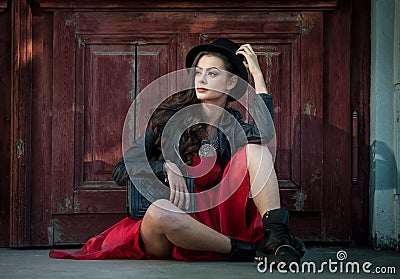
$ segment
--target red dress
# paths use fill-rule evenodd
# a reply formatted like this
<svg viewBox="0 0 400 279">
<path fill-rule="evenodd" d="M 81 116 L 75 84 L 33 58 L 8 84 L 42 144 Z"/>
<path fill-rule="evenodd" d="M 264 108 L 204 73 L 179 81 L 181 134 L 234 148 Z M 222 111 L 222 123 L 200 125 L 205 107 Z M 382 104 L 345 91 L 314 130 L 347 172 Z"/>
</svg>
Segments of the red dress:
<svg viewBox="0 0 400 279">
<path fill-rule="evenodd" d="M 247 169 L 246 154 L 245 148 L 243 146 L 232 158 L 221 175 L 221 168 L 218 160 L 207 175 L 195 179 L 196 192 L 200 192 L 221 180 L 218 194 L 209 191 L 201 200 L 196 200 L 196 207 L 202 207 L 229 194 L 229 198 L 225 200 L 217 206 L 205 211 L 190 214 L 191 217 L 225 235 L 249 242 L 259 242 L 263 239 L 262 219 L 252 199 L 248 198 L 250 183 Z M 158 259 L 153 255 L 145 251 L 141 244 L 140 227 L 142 220 L 133 220 L 125 218 L 100 234 L 88 240 L 81 249 L 73 251 L 64 251 L 52 250 L 48 255 L 53 258 L 92 260 L 109 259 Z M 174 246 L 172 252 L 171 258 L 186 261 L 198 261 L 202 260 L 213 261 L 222 259 L 222 254 L 215 252 L 210 252 L 190 250 Z M 193 166 L 209 159 L 193 157 Z M 231 185 L 238 185 L 233 190 Z"/>
</svg>

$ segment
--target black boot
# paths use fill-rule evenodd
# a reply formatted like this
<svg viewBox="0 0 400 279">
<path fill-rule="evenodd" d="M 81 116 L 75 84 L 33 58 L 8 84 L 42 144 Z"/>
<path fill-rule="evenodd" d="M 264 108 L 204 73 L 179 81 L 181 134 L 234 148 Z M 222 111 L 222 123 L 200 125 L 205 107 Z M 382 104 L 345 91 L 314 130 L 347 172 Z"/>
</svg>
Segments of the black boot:
<svg viewBox="0 0 400 279">
<path fill-rule="evenodd" d="M 305 247 L 303 242 L 298 238 L 294 236 L 287 226 L 289 214 L 287 210 L 283 209 L 277 209 L 267 212 L 263 217 L 264 241 L 260 247 L 256 252 L 256 261 L 263 261 L 266 256 L 268 263 L 275 262 L 285 262 L 288 266 L 291 262 L 295 262 L 299 263 L 301 258 L 305 252 Z"/>
<path fill-rule="evenodd" d="M 229 254 L 224 255 L 224 260 L 234 262 L 247 262 L 254 261 L 254 259 L 256 255 L 256 251 L 260 244 L 256 243 L 251 243 L 232 238 L 230 238 L 231 244 L 231 250 Z"/>
</svg>

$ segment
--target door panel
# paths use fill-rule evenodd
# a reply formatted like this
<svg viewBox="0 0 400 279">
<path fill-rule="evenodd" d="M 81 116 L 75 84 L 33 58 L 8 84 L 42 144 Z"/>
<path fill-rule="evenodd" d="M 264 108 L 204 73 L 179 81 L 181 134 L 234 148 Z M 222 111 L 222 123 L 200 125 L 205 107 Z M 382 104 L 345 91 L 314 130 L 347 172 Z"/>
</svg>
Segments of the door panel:
<svg viewBox="0 0 400 279">
<path fill-rule="evenodd" d="M 121 157 L 122 129 L 126 114 L 130 105 L 137 95 L 139 91 L 156 78 L 168 72 L 168 65 L 167 61 L 170 47 L 170 40 L 149 42 L 144 45 L 140 45 L 140 41 L 131 41 L 124 44 L 111 43 L 109 38 L 103 41 L 97 37 L 93 45 L 87 36 L 84 53 L 85 67 L 83 71 L 85 75 L 84 87 L 82 99 L 84 99 L 84 123 L 77 123 L 77 127 L 84 127 L 81 132 L 84 140 L 83 154 L 76 153 L 76 157 L 83 157 L 83 176 L 76 175 L 84 179 L 77 182 L 74 188 L 74 213 L 81 213 L 85 212 L 108 213 L 125 212 L 125 189 L 117 186 L 111 181 L 112 167 Z M 141 115 L 137 118 L 139 124 L 143 126 L 146 118 Z"/>
<path fill-rule="evenodd" d="M 54 12 L 54 53 L 52 143 L 53 141 L 52 162 L 60 162 L 52 168 L 52 214 L 53 244 L 80 243 L 125 215 L 125 189 L 111 181 L 112 168 L 122 155 L 121 146 L 122 127 L 131 102 L 144 87 L 158 77 L 184 67 L 186 52 L 196 44 L 209 42 L 218 37 L 228 37 L 240 43 L 251 43 L 257 53 L 269 90 L 274 96 L 275 121 L 278 143 L 276 162 L 283 206 L 297 212 L 292 219 L 294 230 L 307 239 L 316 240 L 320 239 L 321 197 L 321 173 L 317 171 L 322 161 L 322 137 L 318 123 L 322 123 L 322 12 L 313 12 L 307 15 L 314 24 L 305 31 L 299 25 L 302 18 L 299 13 L 275 13 L 267 16 L 255 13 L 244 14 L 234 18 L 232 14 L 221 12 L 217 15 L 205 13 L 202 21 L 185 13 L 160 13 Z M 149 105 L 145 105 L 136 116 L 136 129 L 143 129 Z M 85 223 L 84 228 L 78 228 L 83 219 Z"/>
<path fill-rule="evenodd" d="M 257 54 L 260 66 L 264 75 L 268 91 L 273 94 L 274 108 L 274 123 L 276 131 L 277 143 L 277 151 L 275 165 L 281 191 L 284 197 L 282 201 L 286 208 L 294 210 L 298 210 L 297 199 L 297 195 L 302 195 L 303 189 L 301 185 L 301 163 L 300 156 L 302 148 L 301 141 L 301 128 L 299 122 L 301 118 L 301 100 L 300 73 L 301 69 L 300 60 L 300 34 L 295 35 L 291 34 L 281 35 L 277 38 L 273 35 L 245 34 L 245 36 L 241 35 L 224 34 L 221 36 L 230 37 L 239 43 L 250 43 Z M 314 67 L 313 71 L 322 71 L 322 68 Z M 242 109 L 239 105 L 233 103 L 233 106 Z M 210 41 L 220 36 L 218 33 L 217 37 L 211 37 Z M 246 111 L 242 111 L 243 115 L 246 115 Z M 251 101 L 247 101 L 251 105 Z M 300 207 L 303 209 L 304 205 Z"/>
<path fill-rule="evenodd" d="M 88 70 L 84 82 L 85 86 L 84 97 L 84 121 L 83 129 L 84 147 L 83 154 L 76 154 L 84 159 L 84 173 L 82 182 L 91 181 L 109 181 L 113 164 L 119 159 L 118 155 L 121 149 L 120 138 L 121 124 L 124 121 L 125 115 L 134 94 L 135 82 L 135 52 L 130 45 L 87 45 L 86 48 L 85 66 Z M 81 122 L 76 125 L 82 127 Z"/>
<path fill-rule="evenodd" d="M 299 46 L 299 40 L 296 38 L 289 38 L 285 41 L 279 42 L 276 40 L 262 40 L 257 35 L 257 40 L 252 42 L 252 37 L 242 42 L 250 42 L 258 56 L 259 62 L 266 81 L 268 91 L 273 94 L 274 99 L 274 123 L 275 125 L 278 149 L 276 156 L 275 168 L 280 181 L 281 188 L 296 188 L 300 187 L 300 163 L 297 156 L 293 156 L 299 152 L 299 145 L 294 145 L 293 142 L 299 141 L 300 136 L 299 132 L 291 128 L 291 119 L 296 119 L 298 115 L 300 103 L 299 102 L 300 88 L 292 85 L 299 75 L 298 68 L 294 67 L 293 64 L 298 65 L 299 53 L 294 52 Z"/>
<path fill-rule="evenodd" d="M 121 133 L 126 114 L 132 101 L 136 96 L 146 85 L 160 76 L 167 73 L 166 60 L 168 53 L 168 45 L 110 45 L 86 45 L 86 61 L 87 75 L 85 79 L 85 118 L 83 131 L 85 140 L 84 159 L 84 181 L 110 181 L 112 167 L 120 157 L 121 151 Z"/>
</svg>

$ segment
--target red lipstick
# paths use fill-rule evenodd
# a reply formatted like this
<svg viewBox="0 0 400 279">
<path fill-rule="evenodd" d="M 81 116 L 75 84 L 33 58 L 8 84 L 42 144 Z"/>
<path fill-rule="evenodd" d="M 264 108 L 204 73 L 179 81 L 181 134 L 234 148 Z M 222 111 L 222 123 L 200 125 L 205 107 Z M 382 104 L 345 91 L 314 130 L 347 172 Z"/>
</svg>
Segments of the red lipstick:
<svg viewBox="0 0 400 279">
<path fill-rule="evenodd" d="M 208 89 L 206 88 L 197 88 L 197 91 L 202 93 L 208 91 Z"/>
</svg>

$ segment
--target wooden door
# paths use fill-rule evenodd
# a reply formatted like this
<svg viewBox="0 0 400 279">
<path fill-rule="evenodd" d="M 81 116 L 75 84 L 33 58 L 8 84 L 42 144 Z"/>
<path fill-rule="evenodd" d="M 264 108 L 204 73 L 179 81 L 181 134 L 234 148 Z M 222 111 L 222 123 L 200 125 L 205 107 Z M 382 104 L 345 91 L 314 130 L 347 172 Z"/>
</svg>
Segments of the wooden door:
<svg viewBox="0 0 400 279">
<path fill-rule="evenodd" d="M 139 36 L 132 33 L 124 35 L 90 34 L 76 37 L 75 29 L 70 26 L 76 26 L 75 18 L 79 15 L 71 13 L 55 13 L 55 26 L 61 28 L 56 30 L 54 52 L 66 54 L 59 56 L 60 60 L 54 59 L 55 74 L 54 78 L 53 107 L 54 114 L 53 119 L 52 142 L 57 143 L 52 152 L 52 162 L 61 162 L 52 165 L 52 228 L 54 232 L 53 244 L 80 243 L 95 231 L 100 230 L 122 218 L 126 210 L 125 189 L 116 185 L 111 179 L 111 172 L 114 165 L 121 157 L 122 129 L 126 114 L 133 99 L 150 82 L 176 68 L 175 49 L 175 37 L 170 35 L 150 36 Z M 64 23 L 69 20 L 74 23 L 69 26 Z M 71 39 L 72 43 L 67 46 L 65 42 Z M 56 71 L 63 68 L 68 70 Z"/>
<path fill-rule="evenodd" d="M 184 67 L 184 60 L 187 51 L 196 44 L 209 42 L 218 37 L 228 37 L 239 43 L 251 43 L 256 51 L 270 91 L 274 94 L 275 123 L 277 132 L 278 144 L 276 167 L 280 183 L 283 206 L 293 211 L 291 225 L 299 235 L 309 240 L 319 240 L 321 236 L 321 193 L 323 98 L 322 71 L 323 51 L 323 12 L 293 13 L 277 13 L 269 14 L 254 12 L 237 15 L 221 12 L 217 14 L 198 12 L 195 17 L 190 13 L 162 12 L 79 12 L 55 11 L 54 16 L 53 45 L 53 69 L 51 153 L 51 187 L 50 245 L 81 243 L 125 216 L 125 189 L 114 184 L 110 179 L 113 166 L 121 156 L 121 138 L 124 119 L 133 98 L 149 83 L 160 76 Z"/>
<path fill-rule="evenodd" d="M 339 1 L 333 0 L 230 1 L 228 7 L 224 1 L 119 1 L 0 0 L 0 17 L 4 38 L 0 47 L 2 83 L 4 143 L 1 162 L 3 174 L 0 199 L 1 223 L 5 229 L 0 235 L 0 244 L 16 247 L 79 243 L 125 217 L 125 188 L 114 185 L 110 176 L 112 166 L 121 155 L 119 138 L 122 128 L 122 120 L 132 98 L 144 85 L 163 73 L 183 67 L 185 54 L 193 45 L 224 36 L 238 41 L 252 43 L 258 52 L 266 80 L 275 100 L 275 121 L 279 143 L 276 163 L 284 206 L 291 210 L 291 228 L 306 240 L 338 241 L 366 243 L 368 234 L 369 116 L 369 53 L 369 33 L 370 7 L 360 0 Z M 358 112 L 358 121 L 351 125 L 352 111 Z M 352 133 L 360 135 L 353 139 L 355 146 L 351 146 Z"/>
</svg>

